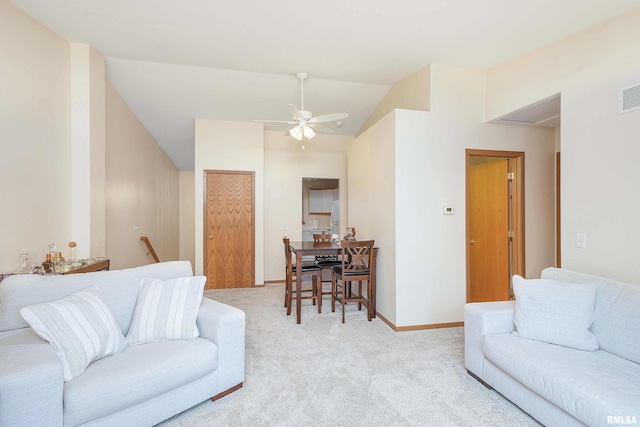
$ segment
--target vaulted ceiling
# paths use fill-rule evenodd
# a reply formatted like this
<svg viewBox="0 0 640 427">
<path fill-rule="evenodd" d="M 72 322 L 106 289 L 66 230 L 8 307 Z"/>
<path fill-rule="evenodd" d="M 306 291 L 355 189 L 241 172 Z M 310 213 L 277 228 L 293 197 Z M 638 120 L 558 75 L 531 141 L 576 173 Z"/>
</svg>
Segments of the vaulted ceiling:
<svg viewBox="0 0 640 427">
<path fill-rule="evenodd" d="M 489 67 L 540 47 L 639 6 L 638 0 L 587 1 L 583 0 L 317 0 L 224 1 L 220 0 L 9 0 L 15 5 L 67 40 L 90 44 L 106 56 L 107 77 L 180 170 L 192 170 L 194 166 L 194 122 L 195 118 L 248 121 L 259 119 L 285 120 L 291 118 L 285 104 L 300 105 L 300 88 L 294 73 L 302 71 L 310 73 L 305 85 L 305 107 L 316 115 L 346 111 L 350 116 L 335 133 L 342 135 L 354 135 L 393 84 L 430 64 L 440 63 L 476 67 Z M 286 131 L 288 125 L 266 124 L 265 129 Z"/>
</svg>

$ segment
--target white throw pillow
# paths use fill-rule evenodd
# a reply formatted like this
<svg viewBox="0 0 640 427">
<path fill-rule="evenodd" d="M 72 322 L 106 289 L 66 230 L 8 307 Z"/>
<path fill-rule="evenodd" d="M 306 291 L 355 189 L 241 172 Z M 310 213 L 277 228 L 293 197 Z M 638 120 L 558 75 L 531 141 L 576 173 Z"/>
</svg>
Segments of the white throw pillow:
<svg viewBox="0 0 640 427">
<path fill-rule="evenodd" d="M 202 300 L 206 277 L 202 276 L 195 276 L 168 280 L 152 279 L 146 278 L 142 279 L 139 291 L 132 323 L 126 338 L 127 344 L 131 346 L 146 343 L 179 340 L 194 339 L 200 335 L 196 323 L 197 314 Z"/>
<path fill-rule="evenodd" d="M 516 274 L 513 278 L 513 286 L 516 299 L 514 321 L 516 328 L 515 334 L 531 339 L 582 350 L 591 351 L 598 349 L 599 345 L 595 336 L 589 329 L 594 320 L 594 313 L 596 294 L 596 285 L 592 283 L 575 284 L 543 279 L 527 280 Z"/>
<path fill-rule="evenodd" d="M 28 306 L 20 309 L 20 313 L 35 333 L 50 343 L 54 348 L 62 363 L 65 382 L 78 377 L 92 361 L 122 351 L 126 346 L 126 342 L 113 314 L 102 298 L 96 286 L 55 301 Z"/>
</svg>

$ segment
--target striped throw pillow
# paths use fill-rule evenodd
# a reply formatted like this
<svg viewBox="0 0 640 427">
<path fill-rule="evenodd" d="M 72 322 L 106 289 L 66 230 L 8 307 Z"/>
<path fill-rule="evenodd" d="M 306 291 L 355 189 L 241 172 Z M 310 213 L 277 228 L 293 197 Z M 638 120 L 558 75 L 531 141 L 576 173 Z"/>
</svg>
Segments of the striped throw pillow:
<svg viewBox="0 0 640 427">
<path fill-rule="evenodd" d="M 20 313 L 36 334 L 50 343 L 54 348 L 62 363 L 65 382 L 78 377 L 92 361 L 122 351 L 126 346 L 126 341 L 117 323 L 113 314 L 102 298 L 97 287 L 93 287 L 55 301 L 28 306 L 20 309 Z"/>
<path fill-rule="evenodd" d="M 197 314 L 202 300 L 206 277 L 200 276 L 165 280 L 145 278 L 141 282 L 132 323 L 126 338 L 127 344 L 131 346 L 145 343 L 156 342 L 193 339 L 200 335 L 196 323 Z"/>
</svg>

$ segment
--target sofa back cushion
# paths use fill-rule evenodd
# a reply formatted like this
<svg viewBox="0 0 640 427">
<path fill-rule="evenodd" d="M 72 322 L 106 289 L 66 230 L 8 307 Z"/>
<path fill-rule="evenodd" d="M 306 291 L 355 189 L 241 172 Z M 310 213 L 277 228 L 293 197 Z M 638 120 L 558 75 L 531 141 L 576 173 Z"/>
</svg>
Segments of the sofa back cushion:
<svg viewBox="0 0 640 427">
<path fill-rule="evenodd" d="M 191 264 L 187 261 L 175 261 L 147 265 L 134 268 L 81 274 L 45 276 L 33 275 L 17 275 L 9 277 L 0 282 L 0 332 L 15 329 L 24 328 L 29 326 L 19 313 L 20 309 L 27 306 L 57 300 L 94 286 L 98 287 L 105 302 L 113 312 L 122 333 L 126 335 L 132 319 L 140 282 L 142 278 L 149 278 L 168 279 L 192 276 Z"/>
<path fill-rule="evenodd" d="M 546 279 L 535 279 L 527 280 L 518 275 L 513 275 L 513 287 L 516 300 L 514 315 L 514 323 L 516 327 L 514 334 L 527 338 L 586 351 L 592 351 L 598 349 L 598 343 L 590 328 L 594 321 L 594 311 L 597 289 L 594 283 L 576 284 Z"/>
<path fill-rule="evenodd" d="M 600 349 L 640 364 L 640 286 L 616 281 L 611 279 L 575 272 L 569 270 L 556 268 L 548 268 L 542 271 L 542 278 L 573 283 L 582 283 L 591 282 L 596 284 L 597 290 L 594 322 L 591 330 L 597 339 Z"/>
</svg>

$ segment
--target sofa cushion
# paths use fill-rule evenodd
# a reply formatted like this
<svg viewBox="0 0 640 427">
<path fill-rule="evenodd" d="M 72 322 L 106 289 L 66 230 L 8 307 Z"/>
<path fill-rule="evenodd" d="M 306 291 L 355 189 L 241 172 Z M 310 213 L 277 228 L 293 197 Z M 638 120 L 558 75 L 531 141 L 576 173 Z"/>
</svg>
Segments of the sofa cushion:
<svg viewBox="0 0 640 427">
<path fill-rule="evenodd" d="M 24 307 L 20 310 L 21 315 L 31 326 L 33 331 L 52 345 L 62 363 L 64 379 L 68 381 L 80 375 L 90 363 L 94 360 L 120 352 L 126 347 L 126 341 L 109 308 L 104 302 L 97 288 L 91 288 L 55 301 Z"/>
<path fill-rule="evenodd" d="M 640 286 L 616 281 L 611 279 L 579 273 L 564 269 L 554 268 L 548 268 L 542 271 L 542 277 L 554 280 L 578 283 L 592 282 L 596 284 L 597 288 L 594 323 L 591 329 L 597 339 L 601 349 L 640 364 L 640 308 Z"/>
<path fill-rule="evenodd" d="M 64 425 L 77 425 L 106 416 L 147 401 L 155 397 L 186 384 L 212 372 L 217 369 L 217 346 L 212 342 L 202 338 L 187 341 L 172 341 L 128 347 L 122 352 L 114 356 L 92 362 L 81 376 L 64 384 Z"/>
<path fill-rule="evenodd" d="M 523 338 L 509 334 L 485 335 L 483 342 L 483 353 L 491 362 L 523 384 L 576 418 L 588 425 L 606 425 L 609 416 L 640 416 L 640 365 L 602 350 L 587 352 Z"/>
<path fill-rule="evenodd" d="M 527 280 L 517 275 L 513 275 L 513 287 L 516 298 L 514 321 L 516 328 L 515 334 L 527 338 L 582 350 L 592 351 L 599 347 L 595 335 L 588 330 L 594 320 L 594 310 L 596 295 L 596 286 L 590 283 L 574 284 L 543 279 Z"/>
<path fill-rule="evenodd" d="M 19 313 L 20 308 L 31 305 L 56 300 L 93 286 L 100 288 L 103 298 L 114 314 L 123 334 L 127 333 L 132 317 L 140 281 L 144 277 L 164 279 L 192 276 L 191 264 L 187 261 L 175 261 L 152 264 L 124 270 L 115 270 L 81 274 L 42 276 L 30 274 L 9 276 L 0 283 L 0 331 L 29 327 L 27 323 Z"/>
<path fill-rule="evenodd" d="M 153 279 L 142 279 L 131 326 L 126 338 L 128 345 L 135 345 L 153 342 L 192 339 L 199 336 L 196 320 L 199 308 L 202 301 L 206 277 L 201 276 L 165 280 Z"/>
</svg>

